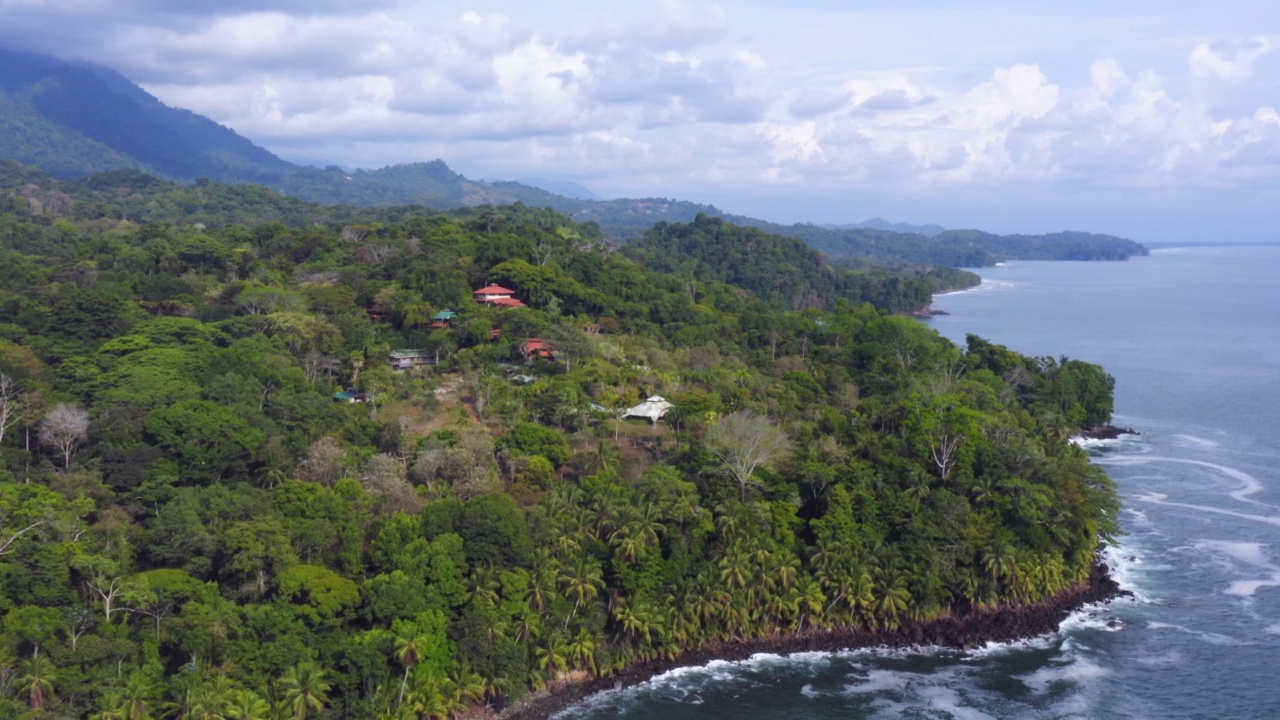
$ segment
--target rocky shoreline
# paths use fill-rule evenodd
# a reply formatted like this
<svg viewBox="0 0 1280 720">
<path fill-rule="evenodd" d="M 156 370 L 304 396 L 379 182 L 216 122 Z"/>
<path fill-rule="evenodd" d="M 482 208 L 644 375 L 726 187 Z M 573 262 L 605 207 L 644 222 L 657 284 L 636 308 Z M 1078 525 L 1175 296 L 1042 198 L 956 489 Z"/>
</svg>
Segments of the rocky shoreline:
<svg viewBox="0 0 1280 720">
<path fill-rule="evenodd" d="M 830 630 L 780 635 L 740 642 L 714 643 L 689 651 L 673 661 L 663 660 L 637 664 L 612 677 L 565 685 L 531 694 L 498 714 L 499 720 L 531 720 L 547 718 L 595 693 L 634 686 L 675 668 L 705 665 L 714 660 L 745 660 L 758 653 L 788 654 L 815 651 L 836 651 L 863 648 L 901 648 L 933 646 L 970 650 L 992 642 L 1009 642 L 1033 638 L 1055 632 L 1070 613 L 1084 605 L 1127 595 L 1110 576 L 1108 565 L 1100 562 L 1095 565 L 1089 582 L 1056 598 L 1029 605 L 1009 606 L 944 618 L 924 623 L 906 623 L 896 631 Z"/>
<path fill-rule="evenodd" d="M 1085 439 L 1102 440 L 1112 440 L 1124 435 L 1139 435 L 1137 431 L 1130 428 L 1122 428 L 1111 425 L 1101 425 L 1081 430 L 1077 436 Z"/>
</svg>

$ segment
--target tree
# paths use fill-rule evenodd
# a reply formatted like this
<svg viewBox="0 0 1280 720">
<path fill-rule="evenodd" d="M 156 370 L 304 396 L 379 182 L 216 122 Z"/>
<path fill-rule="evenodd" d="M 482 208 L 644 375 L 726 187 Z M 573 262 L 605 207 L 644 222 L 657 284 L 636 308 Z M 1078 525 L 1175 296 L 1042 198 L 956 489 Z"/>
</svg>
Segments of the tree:
<svg viewBox="0 0 1280 720">
<path fill-rule="evenodd" d="M 235 411 L 217 403 L 203 400 L 188 400 L 151 412 L 145 423 L 146 432 L 157 444 L 181 464 L 185 474 L 195 479 L 206 480 L 216 479 L 243 471 L 252 455 L 265 442 L 265 434 Z"/>
<path fill-rule="evenodd" d="M 257 694 L 251 690 L 242 689 L 231 693 L 223 710 L 223 717 L 227 720 L 268 720 L 272 717 L 270 705 Z"/>
<path fill-rule="evenodd" d="M 75 451 L 88 437 L 89 419 L 87 411 L 77 406 L 65 403 L 59 403 L 46 414 L 39 431 L 39 439 L 43 444 L 60 452 L 64 460 L 64 470 L 69 468 L 71 457 Z"/>
<path fill-rule="evenodd" d="M 740 486 L 741 498 L 745 502 L 746 491 L 758 467 L 783 459 L 791 452 L 792 444 L 786 433 L 767 417 L 744 411 L 740 411 L 722 417 L 719 422 L 708 431 L 706 436 L 708 448 L 720 459 Z"/>
<path fill-rule="evenodd" d="M 327 703 L 330 686 L 326 680 L 324 671 L 313 662 L 302 662 L 290 669 L 281 681 L 284 701 L 297 720 L 305 720 L 311 710 L 322 711 Z"/>
<path fill-rule="evenodd" d="M 317 440 L 311 444 L 303 461 L 298 466 L 297 471 L 299 478 L 331 487 L 341 476 L 344 451 L 334 438 L 326 436 Z"/>
<path fill-rule="evenodd" d="M 52 695 L 53 682 L 55 678 L 54 669 L 48 659 L 36 654 L 25 663 L 25 673 L 18 680 L 20 689 L 27 694 L 31 709 L 38 711 L 43 709 L 45 704 Z"/>
<path fill-rule="evenodd" d="M 17 420 L 21 393 L 10 376 L 0 372 L 0 446 L 2 446 L 6 430 Z"/>
<path fill-rule="evenodd" d="M 396 641 L 395 658 L 400 661 L 405 671 L 401 684 L 397 705 L 402 704 L 405 690 L 411 669 L 419 662 L 423 651 L 429 643 L 427 636 L 414 636 L 409 638 L 397 637 Z"/>
</svg>

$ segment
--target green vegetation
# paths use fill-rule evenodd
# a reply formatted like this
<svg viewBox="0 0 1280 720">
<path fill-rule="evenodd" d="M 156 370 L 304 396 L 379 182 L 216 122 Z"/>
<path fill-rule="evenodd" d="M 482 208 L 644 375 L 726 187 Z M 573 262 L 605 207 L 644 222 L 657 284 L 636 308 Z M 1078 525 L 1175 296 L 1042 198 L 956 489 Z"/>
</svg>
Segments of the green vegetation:
<svg viewBox="0 0 1280 720">
<path fill-rule="evenodd" d="M 718 281 L 745 289 L 777 306 L 795 310 L 814 308 L 832 309 L 839 299 L 854 303 L 867 302 L 892 311 L 911 311 L 929 306 L 933 292 L 976 285 L 981 280 L 976 275 L 956 270 L 924 267 L 898 270 L 837 268 L 799 239 L 768 234 L 758 229 L 738 226 L 701 214 L 689 225 L 658 224 L 641 239 L 627 243 L 622 252 L 655 271 L 681 275 L 697 281 Z"/>
<path fill-rule="evenodd" d="M 916 300 L 887 291 L 917 282 L 897 275 L 831 272 L 799 243 L 707 219 L 659 227 L 633 249 L 639 263 L 600 240 L 598 227 L 522 206 L 439 213 L 416 207 L 369 211 L 311 206 L 260 188 L 168 184 L 126 169 L 67 187 L 10 164 L 0 177 L 0 615 L 0 716 L 18 718 L 442 718 L 576 677 L 607 676 L 639 659 L 674 656 L 707 642 L 821 628 L 881 627 L 1055 595 L 1087 579 L 1097 548 L 1116 531 L 1117 497 L 1107 477 L 1065 438 L 1074 428 L 1107 420 L 1113 382 L 1099 367 L 1075 360 L 1025 357 L 975 337 L 962 351 L 913 319 L 886 312 Z M 676 405 L 659 426 L 623 419 L 620 410 L 658 393 Z M 507 283 L 529 308 L 479 306 L 470 293 L 491 282 Z M 393 373 L 386 357 L 393 348 L 424 348 L 437 363 Z M 517 346 L 531 336 L 554 343 L 557 357 L 524 363 Z M 434 314 L 456 310 L 447 327 L 431 327 Z M 334 401 L 347 388 L 367 402 Z"/>
</svg>

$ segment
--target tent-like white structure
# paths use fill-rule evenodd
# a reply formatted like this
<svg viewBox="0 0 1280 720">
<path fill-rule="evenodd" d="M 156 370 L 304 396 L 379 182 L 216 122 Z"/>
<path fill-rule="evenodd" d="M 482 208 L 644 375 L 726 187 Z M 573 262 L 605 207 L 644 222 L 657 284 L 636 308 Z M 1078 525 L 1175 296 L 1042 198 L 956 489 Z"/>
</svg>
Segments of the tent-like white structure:
<svg viewBox="0 0 1280 720">
<path fill-rule="evenodd" d="M 625 412 L 625 417 L 640 417 L 647 418 L 655 425 L 666 413 L 675 406 L 663 398 L 655 395 L 650 397 L 646 400 L 638 405 L 630 408 Z"/>
</svg>

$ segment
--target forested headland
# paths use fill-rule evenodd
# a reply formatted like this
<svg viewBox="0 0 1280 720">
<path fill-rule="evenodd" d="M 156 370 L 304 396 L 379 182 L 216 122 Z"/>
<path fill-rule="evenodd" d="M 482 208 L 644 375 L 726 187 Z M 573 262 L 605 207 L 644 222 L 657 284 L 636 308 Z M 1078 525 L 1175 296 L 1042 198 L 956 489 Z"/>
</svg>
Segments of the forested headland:
<svg viewBox="0 0 1280 720">
<path fill-rule="evenodd" d="M 927 267 L 901 272 L 833 267 L 798 243 L 708 218 L 660 226 L 629 248 L 606 243 L 598 225 L 519 205 L 438 212 L 408 205 L 374 210 L 310 205 L 254 186 L 172 185 L 126 169 L 64 185 L 10 164 L 0 185 L 0 713 L 2 718 L 446 718 L 510 703 L 539 688 L 616 675 L 639 661 L 678 657 L 699 648 L 789 633 L 867 631 L 1027 605 L 1071 591 L 1089 580 L 1099 548 L 1117 532 L 1115 488 L 1068 436 L 1110 419 L 1113 381 L 1100 366 L 1064 357 L 1028 357 L 973 336 L 962 349 L 903 314 L 930 288 Z M 655 395 L 673 404 L 659 422 L 626 417 L 624 411 Z M 494 284 L 513 290 L 516 303 L 480 304 L 473 292 Z"/>
</svg>

